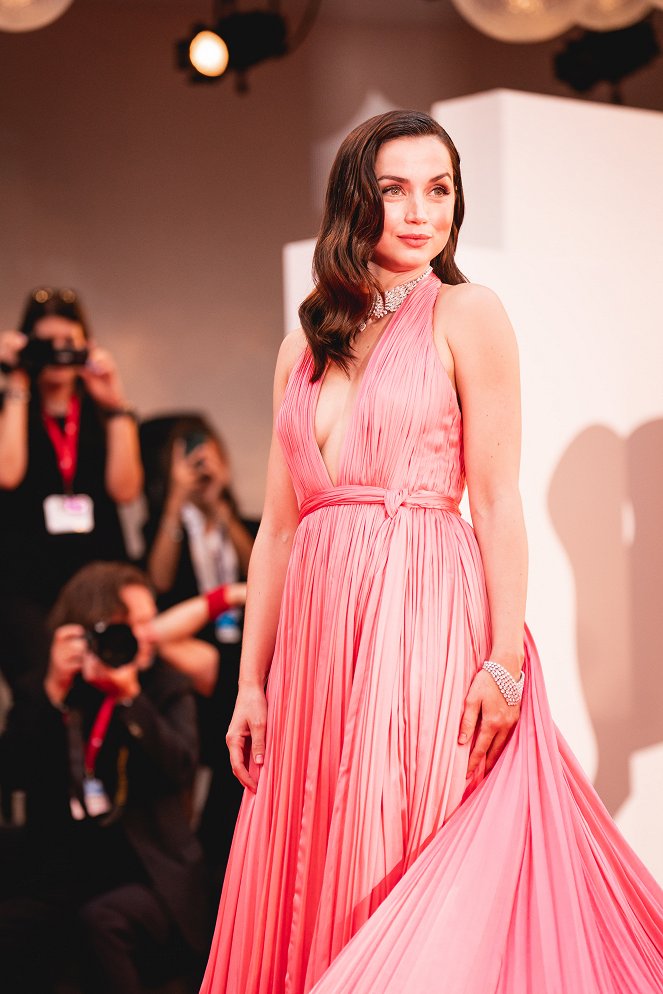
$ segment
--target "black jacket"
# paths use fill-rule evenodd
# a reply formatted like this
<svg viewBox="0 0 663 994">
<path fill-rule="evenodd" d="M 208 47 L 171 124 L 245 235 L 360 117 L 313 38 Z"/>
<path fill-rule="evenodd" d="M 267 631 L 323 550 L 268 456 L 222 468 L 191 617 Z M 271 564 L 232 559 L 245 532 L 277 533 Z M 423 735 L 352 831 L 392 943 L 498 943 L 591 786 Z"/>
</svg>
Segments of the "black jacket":
<svg viewBox="0 0 663 994">
<path fill-rule="evenodd" d="M 71 815 L 70 797 L 76 790 L 76 775 L 71 774 L 79 765 L 66 724 L 78 718 L 82 734 L 77 737 L 85 743 L 104 696 L 78 679 L 62 711 L 52 706 L 44 693 L 35 701 L 26 730 L 28 832 L 32 840 L 40 879 L 52 891 L 75 893 L 71 881 L 81 874 L 81 839 L 84 830 L 88 859 L 94 859 L 96 846 L 103 860 L 105 840 L 112 835 L 128 850 L 141 874 L 162 899 L 187 942 L 194 950 L 202 950 L 207 942 L 207 899 L 201 849 L 188 823 L 182 796 L 191 784 L 196 767 L 198 742 L 195 704 L 187 680 L 159 661 L 141 675 L 142 692 L 130 706 L 116 705 L 94 772 L 102 779 L 110 797 L 116 797 L 120 752 L 126 756 L 126 802 L 120 809 L 110 830 L 96 822 L 76 822 Z"/>
</svg>

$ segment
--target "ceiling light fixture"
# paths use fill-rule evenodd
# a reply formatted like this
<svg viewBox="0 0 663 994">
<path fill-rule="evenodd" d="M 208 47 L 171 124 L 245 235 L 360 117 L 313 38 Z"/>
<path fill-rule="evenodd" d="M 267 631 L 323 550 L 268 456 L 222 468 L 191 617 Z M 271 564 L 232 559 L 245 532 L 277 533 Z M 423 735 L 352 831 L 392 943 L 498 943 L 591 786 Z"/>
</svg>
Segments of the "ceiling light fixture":
<svg viewBox="0 0 663 994">
<path fill-rule="evenodd" d="M 46 26 L 62 15 L 74 0 L 0 0 L 0 30 L 10 32 L 24 32 L 38 29 Z"/>
<path fill-rule="evenodd" d="M 229 72 L 235 72 L 238 92 L 247 92 L 246 77 L 247 70 L 267 59 L 281 57 L 294 51 L 304 40 L 313 25 L 321 0 L 309 0 L 296 31 L 289 35 L 286 19 L 280 12 L 278 0 L 271 0 L 269 8 L 242 12 L 237 9 L 236 0 L 215 0 L 213 7 L 212 23 L 196 23 L 187 37 L 175 43 L 178 67 L 187 73 L 190 83 L 211 83 L 223 78 Z"/>
</svg>

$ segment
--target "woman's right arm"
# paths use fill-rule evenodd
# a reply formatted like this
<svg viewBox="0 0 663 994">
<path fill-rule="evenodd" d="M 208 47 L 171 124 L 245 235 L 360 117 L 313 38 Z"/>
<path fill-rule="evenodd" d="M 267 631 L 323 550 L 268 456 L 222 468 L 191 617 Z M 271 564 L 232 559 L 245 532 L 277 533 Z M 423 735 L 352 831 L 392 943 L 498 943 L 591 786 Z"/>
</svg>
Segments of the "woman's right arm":
<svg viewBox="0 0 663 994">
<path fill-rule="evenodd" d="M 279 439 L 273 429 L 268 468 L 264 511 L 249 564 L 247 597 L 237 702 L 226 738 L 233 772 L 244 786 L 255 792 L 258 783 L 248 770 L 250 755 L 258 768 L 262 765 L 264 757 L 267 707 L 265 696 L 265 685 L 274 650 L 281 602 L 293 538 L 298 522 L 298 505 Z M 285 337 L 279 352 L 274 382 L 274 426 L 290 373 L 305 344 L 304 334 L 298 330 Z"/>
<path fill-rule="evenodd" d="M 0 488 L 8 490 L 15 489 L 22 481 L 26 473 L 28 461 L 28 408 L 30 396 L 30 380 L 25 370 L 13 370 L 7 377 L 3 405 L 0 414 Z M 14 366 L 19 352 L 27 342 L 26 336 L 17 331 L 7 331 L 0 334 L 0 360 L 10 366 Z"/>
</svg>

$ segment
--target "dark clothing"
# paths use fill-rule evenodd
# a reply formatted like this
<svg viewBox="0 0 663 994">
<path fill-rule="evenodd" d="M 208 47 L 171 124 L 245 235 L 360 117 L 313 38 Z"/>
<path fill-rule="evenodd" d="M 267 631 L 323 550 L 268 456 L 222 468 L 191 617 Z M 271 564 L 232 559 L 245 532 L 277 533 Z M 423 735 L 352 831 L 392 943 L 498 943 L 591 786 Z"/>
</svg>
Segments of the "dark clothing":
<svg viewBox="0 0 663 994">
<path fill-rule="evenodd" d="M 72 488 L 74 493 L 88 494 L 94 502 L 94 529 L 88 534 L 50 535 L 46 529 L 43 506 L 44 499 L 51 494 L 64 494 L 64 488 L 53 445 L 44 426 L 38 397 L 33 398 L 29 411 L 28 438 L 28 467 L 23 481 L 13 490 L 0 490 L 0 598 L 9 595 L 22 595 L 50 609 L 64 583 L 81 567 L 94 560 L 121 560 L 127 558 L 115 503 L 106 492 L 105 480 L 106 460 L 106 432 L 99 409 L 84 392 L 82 400 L 77 469 Z"/>
<path fill-rule="evenodd" d="M 143 977 L 168 956 L 169 946 L 177 941 L 171 918 L 153 890 L 141 884 L 128 884 L 97 897 L 86 904 L 80 914 L 84 947 L 90 954 L 84 968 L 87 978 L 86 987 L 95 994 L 145 994 Z"/>
<path fill-rule="evenodd" d="M 216 684 L 210 698 L 196 696 L 201 741 L 201 762 L 213 771 L 209 789 L 199 826 L 199 836 L 213 880 L 220 890 L 237 817 L 243 794 L 243 787 L 232 773 L 225 737 L 235 705 L 242 642 L 220 644 L 216 639 L 214 626 L 211 622 L 197 635 L 219 649 L 221 660 Z M 183 529 L 180 557 L 173 588 L 158 598 L 159 609 L 163 610 L 199 594 L 186 529 Z M 148 523 L 145 534 L 148 548 L 154 540 L 161 515 L 157 510 Z M 260 522 L 250 519 L 241 519 L 244 526 L 255 537 Z"/>
<path fill-rule="evenodd" d="M 126 560 L 126 550 L 115 504 L 106 492 L 105 477 L 107 448 L 106 435 L 101 413 L 88 395 L 82 392 L 77 468 L 72 488 L 74 493 L 90 495 L 94 504 L 94 529 L 88 534 L 49 534 L 46 528 L 43 504 L 45 498 L 53 494 L 64 494 L 64 488 L 53 445 L 43 423 L 38 395 L 31 400 L 28 418 L 28 466 L 22 482 L 12 490 L 0 490 L 0 670 L 9 684 L 18 710 L 43 681 L 50 639 L 47 629 L 47 615 L 65 582 L 81 567 L 94 560 Z M 7 791 L 19 774 L 13 769 L 0 769 L 0 776 Z"/>
<path fill-rule="evenodd" d="M 102 819 L 73 820 L 69 795 L 76 790 L 71 778 L 71 744 L 61 712 L 43 695 L 33 703 L 32 719 L 28 726 L 27 829 L 32 841 L 38 881 L 48 880 L 50 893 L 81 904 L 101 891 L 129 883 L 149 883 L 192 948 L 202 949 L 207 939 L 207 913 L 201 850 L 189 826 L 182 795 L 190 788 L 197 763 L 196 707 L 187 680 L 158 661 L 141 675 L 142 692 L 129 707 L 116 705 L 95 769 L 110 799 L 116 798 L 121 749 L 127 752 L 126 774 L 127 800 L 109 826 Z M 104 695 L 78 680 L 67 702 L 72 712 L 80 716 L 85 742 Z"/>
<path fill-rule="evenodd" d="M 86 960 L 87 989 L 92 993 L 132 994 L 141 990 L 145 965 L 188 971 L 209 942 L 210 908 L 201 849 L 190 827 L 184 801 L 198 761 L 195 705 L 187 680 L 158 661 L 141 675 L 141 694 L 128 706 L 116 704 L 93 770 L 115 806 L 108 815 L 74 820 L 69 797 L 79 795 L 85 745 L 104 696 L 78 678 L 62 712 L 51 704 L 43 692 L 33 698 L 22 741 L 26 769 L 27 823 L 18 833 L 23 851 L 21 874 L 0 883 L 0 962 L 8 962 L 10 977 L 27 975 L 18 956 L 44 939 L 44 950 L 50 949 L 49 934 L 57 930 L 59 947 L 73 949 L 81 928 Z M 28 964 L 28 975 L 34 974 L 34 964 Z"/>
<path fill-rule="evenodd" d="M 46 608 L 42 604 L 22 595 L 0 594 L 0 669 L 13 692 L 14 700 L 19 699 L 23 696 L 31 696 L 39 690 L 45 675 L 51 640 L 46 623 Z"/>
</svg>

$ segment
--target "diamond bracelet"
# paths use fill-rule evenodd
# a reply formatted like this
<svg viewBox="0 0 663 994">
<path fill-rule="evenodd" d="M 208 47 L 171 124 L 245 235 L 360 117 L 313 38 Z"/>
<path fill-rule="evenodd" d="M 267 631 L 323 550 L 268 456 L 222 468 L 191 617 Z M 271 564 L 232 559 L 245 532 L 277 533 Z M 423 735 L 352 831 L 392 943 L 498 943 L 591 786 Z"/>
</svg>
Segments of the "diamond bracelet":
<svg viewBox="0 0 663 994">
<path fill-rule="evenodd" d="M 522 697 L 524 685 L 524 671 L 522 671 L 519 679 L 517 682 L 505 667 L 491 660 L 486 660 L 483 664 L 483 668 L 492 676 L 508 705 L 515 705 L 520 704 Z"/>
</svg>

